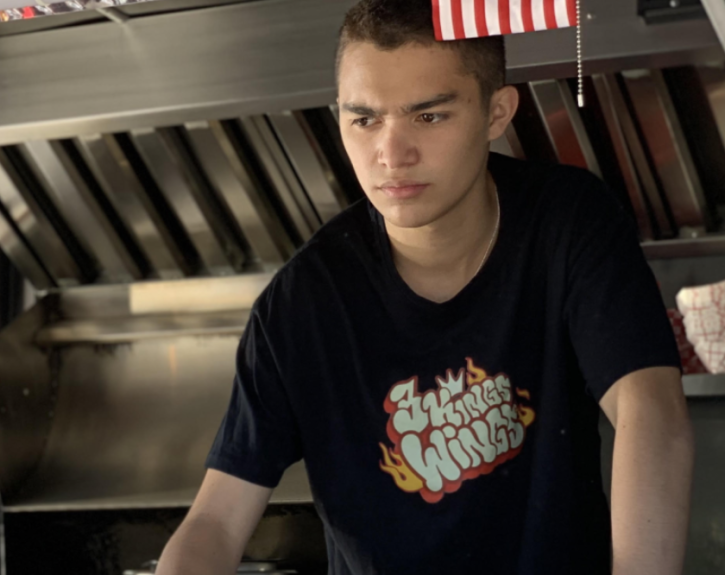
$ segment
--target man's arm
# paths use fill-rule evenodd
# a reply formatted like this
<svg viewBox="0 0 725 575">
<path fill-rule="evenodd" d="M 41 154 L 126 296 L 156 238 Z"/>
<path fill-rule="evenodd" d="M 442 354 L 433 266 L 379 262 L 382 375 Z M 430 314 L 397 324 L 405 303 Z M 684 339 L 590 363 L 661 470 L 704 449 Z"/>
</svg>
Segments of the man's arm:
<svg viewBox="0 0 725 575">
<path fill-rule="evenodd" d="M 199 492 L 186 518 L 165 547 L 156 571 L 157 575 L 214 575 L 235 574 L 246 545 L 261 517 L 271 494 L 271 489 L 253 484 L 215 470 L 208 470 Z"/>
<path fill-rule="evenodd" d="M 613 575 L 682 575 L 690 506 L 690 494 L 694 453 L 694 439 L 679 371 L 671 367 L 657 367 L 636 371 L 617 381 L 602 398 L 600 405 L 615 429 L 612 486 Z"/>
</svg>

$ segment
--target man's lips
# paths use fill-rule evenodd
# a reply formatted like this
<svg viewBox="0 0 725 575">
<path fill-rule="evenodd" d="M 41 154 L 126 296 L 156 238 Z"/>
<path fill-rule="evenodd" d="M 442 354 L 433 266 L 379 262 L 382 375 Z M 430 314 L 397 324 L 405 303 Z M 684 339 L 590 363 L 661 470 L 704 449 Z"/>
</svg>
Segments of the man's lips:
<svg viewBox="0 0 725 575">
<path fill-rule="evenodd" d="M 422 193 L 430 184 L 425 183 L 405 180 L 406 181 L 393 181 L 384 183 L 379 187 L 382 192 L 389 197 L 395 199 L 405 199 L 414 197 Z"/>
</svg>

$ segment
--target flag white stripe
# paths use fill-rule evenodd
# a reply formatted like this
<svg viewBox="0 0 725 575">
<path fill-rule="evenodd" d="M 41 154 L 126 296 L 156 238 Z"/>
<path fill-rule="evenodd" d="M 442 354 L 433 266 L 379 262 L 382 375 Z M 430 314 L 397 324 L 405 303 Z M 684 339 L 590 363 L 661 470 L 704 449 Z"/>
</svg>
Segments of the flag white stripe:
<svg viewBox="0 0 725 575">
<path fill-rule="evenodd" d="M 567 27 L 570 25 L 567 11 L 566 0 L 555 0 L 555 11 L 557 26 L 560 27 Z"/>
<path fill-rule="evenodd" d="M 452 15 L 451 0 L 439 0 L 441 29 L 443 40 L 454 40 L 455 38 Z"/>
<path fill-rule="evenodd" d="M 475 0 L 461 0 L 462 4 L 462 12 L 465 34 L 467 38 L 475 38 L 479 36 L 476 23 Z"/>
<path fill-rule="evenodd" d="M 532 0 L 532 15 L 534 27 L 536 31 L 545 30 L 546 28 L 546 22 L 545 17 L 544 4 L 545 0 Z"/>
<path fill-rule="evenodd" d="M 512 33 L 519 33 L 524 32 L 524 27 L 522 13 L 522 0 L 511 0 L 510 5 L 510 24 Z"/>
<path fill-rule="evenodd" d="M 498 0 L 485 0 L 485 10 L 487 27 L 490 35 L 500 35 L 501 31 L 499 17 Z"/>
</svg>

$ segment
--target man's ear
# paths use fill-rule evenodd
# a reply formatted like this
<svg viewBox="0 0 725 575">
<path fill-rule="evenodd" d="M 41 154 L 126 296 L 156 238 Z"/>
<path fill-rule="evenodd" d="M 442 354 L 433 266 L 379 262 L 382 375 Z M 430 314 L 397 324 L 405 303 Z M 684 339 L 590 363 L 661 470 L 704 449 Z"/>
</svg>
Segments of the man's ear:
<svg viewBox="0 0 725 575">
<path fill-rule="evenodd" d="M 519 94 L 517 89 L 513 86 L 507 85 L 496 91 L 491 97 L 489 108 L 489 141 L 492 141 L 503 135 L 506 129 L 512 120 L 518 108 L 519 102 Z"/>
</svg>

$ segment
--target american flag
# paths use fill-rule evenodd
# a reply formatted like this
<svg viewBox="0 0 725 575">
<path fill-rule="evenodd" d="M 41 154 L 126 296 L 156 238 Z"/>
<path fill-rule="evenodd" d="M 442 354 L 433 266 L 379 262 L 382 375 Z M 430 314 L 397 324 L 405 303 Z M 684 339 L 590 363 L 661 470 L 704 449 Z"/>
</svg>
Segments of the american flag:
<svg viewBox="0 0 725 575">
<path fill-rule="evenodd" d="M 505 34 L 529 32 L 573 26 L 577 24 L 576 0 L 432 0 L 436 40 L 457 40 Z"/>
</svg>

